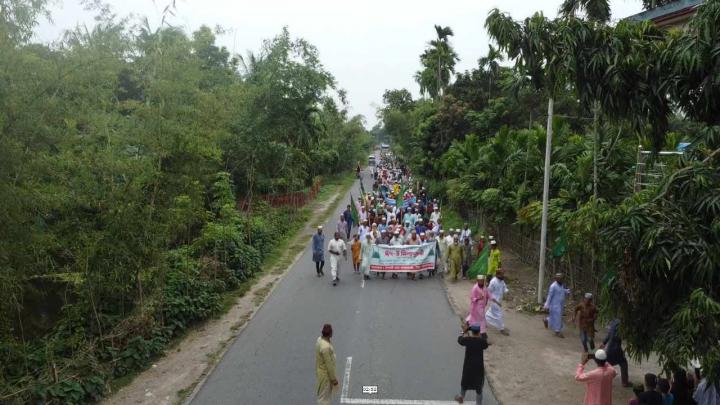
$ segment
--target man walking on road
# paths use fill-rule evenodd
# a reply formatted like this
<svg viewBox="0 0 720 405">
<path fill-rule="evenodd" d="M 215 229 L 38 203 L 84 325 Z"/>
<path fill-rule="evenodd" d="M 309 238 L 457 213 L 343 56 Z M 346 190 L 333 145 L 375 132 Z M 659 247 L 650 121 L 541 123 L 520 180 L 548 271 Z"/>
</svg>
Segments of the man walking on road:
<svg viewBox="0 0 720 405">
<path fill-rule="evenodd" d="M 562 321 L 563 312 L 566 296 L 570 294 L 570 290 L 563 286 L 563 274 L 557 273 L 555 276 L 555 282 L 553 282 L 549 288 L 546 303 L 544 304 L 544 308 L 549 311 L 549 316 L 544 319 L 544 323 L 546 328 L 550 327 L 555 333 L 556 337 L 564 338 L 562 331 L 563 326 Z"/>
<path fill-rule="evenodd" d="M 584 368 L 590 357 L 587 353 L 583 353 L 582 362 L 577 366 L 575 380 L 586 384 L 586 390 L 583 405 L 612 405 L 612 381 L 618 373 L 612 366 L 607 363 L 607 356 L 604 350 L 600 349 L 595 352 L 594 357 L 596 363 L 598 367 L 590 372 L 585 373 Z"/>
<path fill-rule="evenodd" d="M 369 281 L 370 277 L 370 261 L 372 256 L 373 248 L 373 242 L 370 234 L 366 234 L 366 240 L 362 243 L 361 250 L 361 267 L 364 279 Z M 383 272 L 383 279 L 385 275 Z"/>
<path fill-rule="evenodd" d="M 595 349 L 594 339 L 595 333 L 595 321 L 597 314 L 597 310 L 592 301 L 592 293 L 586 293 L 582 302 L 576 306 L 572 319 L 572 323 L 577 319 L 580 335 L 582 345 L 585 353 L 589 353 L 589 350 L 594 351 Z"/>
<path fill-rule="evenodd" d="M 487 310 L 485 315 L 487 323 L 500 330 L 500 333 L 506 336 L 510 334 L 508 332 L 505 328 L 504 321 L 504 315 L 502 307 L 494 302 L 491 302 L 489 307 Z M 504 280 L 504 272 L 502 269 L 498 269 L 495 277 L 490 282 L 488 288 L 487 288 L 493 298 L 501 303 L 505 294 L 507 294 L 509 291 Z"/>
<path fill-rule="evenodd" d="M 484 355 L 483 351 L 488 348 L 487 339 L 480 335 L 480 329 L 476 326 L 469 327 L 463 324 L 463 334 L 458 337 L 458 343 L 465 348 L 465 352 L 461 382 L 461 387 L 460 394 L 455 396 L 455 400 L 459 403 L 463 404 L 465 395 L 468 390 L 476 390 L 476 404 L 482 404 L 482 392 L 484 384 Z M 468 335 L 468 330 L 472 331 L 472 335 Z"/>
<path fill-rule="evenodd" d="M 313 235 L 312 242 L 312 253 L 313 251 L 312 259 L 315 263 L 317 276 L 319 277 L 324 275 L 323 269 L 324 265 L 324 236 L 322 233 L 323 226 L 317 226 L 317 233 Z"/>
<path fill-rule="evenodd" d="M 334 239 L 328 243 L 328 250 L 331 255 L 330 258 L 331 273 L 333 280 L 333 286 L 336 286 L 339 279 L 338 275 L 339 273 L 339 263 L 340 255 L 347 259 L 347 251 L 345 242 L 343 241 L 339 232 L 335 232 Z"/>
<path fill-rule="evenodd" d="M 317 379 L 316 388 L 317 405 L 330 405 L 333 396 L 337 393 L 338 387 L 338 382 L 336 376 L 336 357 L 333 346 L 330 341 L 333 333 L 332 328 L 330 324 L 324 324 L 322 331 L 322 336 L 317 339 L 315 350 L 316 352 L 316 375 Z"/>
<path fill-rule="evenodd" d="M 346 235 L 349 240 L 353 224 L 353 219 L 352 215 L 351 206 L 347 204 L 347 209 L 343 212 L 343 216 L 345 220 L 347 228 L 346 231 Z"/>
<path fill-rule="evenodd" d="M 347 227 L 347 223 L 345 219 L 344 215 L 340 215 L 340 218 L 337 223 L 336 228 L 336 232 L 340 233 L 341 237 L 341 238 L 345 239 L 344 236 L 346 235 Z M 349 237 L 347 237 L 347 238 L 349 242 Z"/>
<path fill-rule="evenodd" d="M 356 274 L 360 272 L 361 254 L 362 243 L 359 239 L 359 235 L 355 233 L 353 241 L 351 244 L 352 259 L 353 265 L 353 270 Z"/>
</svg>

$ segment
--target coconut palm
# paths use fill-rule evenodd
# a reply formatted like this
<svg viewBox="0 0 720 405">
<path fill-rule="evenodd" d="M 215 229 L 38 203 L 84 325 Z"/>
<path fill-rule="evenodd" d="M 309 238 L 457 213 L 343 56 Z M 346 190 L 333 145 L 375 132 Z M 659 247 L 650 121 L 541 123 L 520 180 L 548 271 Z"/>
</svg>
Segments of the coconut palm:
<svg viewBox="0 0 720 405">
<path fill-rule="evenodd" d="M 454 35 L 451 28 L 435 25 L 435 29 L 437 37 L 428 44 L 428 48 L 420 56 L 421 63 L 424 69 L 416 73 L 415 78 L 419 85 L 422 94 L 427 94 L 434 98 L 442 95 L 445 89 L 450 83 L 451 75 L 455 72 L 454 67 L 459 58 L 449 42 L 449 37 Z"/>
</svg>

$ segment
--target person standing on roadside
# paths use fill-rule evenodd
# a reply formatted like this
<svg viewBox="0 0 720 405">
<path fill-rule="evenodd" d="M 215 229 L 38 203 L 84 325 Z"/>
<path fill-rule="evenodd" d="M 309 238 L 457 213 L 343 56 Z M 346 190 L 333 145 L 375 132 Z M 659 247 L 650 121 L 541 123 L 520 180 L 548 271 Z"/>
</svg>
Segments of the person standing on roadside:
<svg viewBox="0 0 720 405">
<path fill-rule="evenodd" d="M 593 357 L 597 365 L 596 369 L 586 373 L 584 369 L 590 357 L 587 353 L 583 353 L 582 360 L 576 369 L 575 381 L 586 383 L 586 390 L 583 405 L 612 405 L 612 381 L 618 373 L 612 366 L 607 363 L 607 355 L 604 350 L 600 349 L 595 352 Z"/>
<path fill-rule="evenodd" d="M 550 327 L 555 333 L 555 337 L 564 338 L 562 331 L 563 326 L 562 319 L 566 296 L 570 294 L 570 290 L 564 287 L 563 282 L 563 274 L 558 272 L 555 276 L 555 281 L 550 285 L 544 308 L 549 311 L 549 316 L 543 319 L 545 327 L 546 328 Z"/>
<path fill-rule="evenodd" d="M 345 242 L 342 239 L 339 232 L 335 232 L 334 239 L 328 243 L 328 250 L 331 256 L 330 257 L 331 274 L 333 279 L 333 286 L 336 286 L 339 281 L 339 264 L 340 266 L 339 260 L 341 255 L 347 260 L 347 251 Z"/>
<path fill-rule="evenodd" d="M 313 251 L 312 259 L 315 263 L 317 276 L 319 277 L 324 275 L 323 269 L 324 265 L 324 236 L 322 232 L 323 228 L 322 226 L 317 226 L 317 233 L 313 235 L 312 242 L 312 253 Z"/>
<path fill-rule="evenodd" d="M 482 392 L 484 384 L 484 352 L 488 347 L 487 338 L 480 335 L 480 330 L 479 326 L 470 326 L 463 324 L 463 332 L 458 338 L 458 344 L 465 347 L 465 352 L 461 382 L 461 387 L 460 394 L 455 396 L 455 401 L 461 404 L 464 402 L 465 393 L 469 390 L 476 390 L 476 405 L 482 404 Z M 467 333 L 471 331 L 471 336 Z"/>
<path fill-rule="evenodd" d="M 594 323 L 597 315 L 597 310 L 595 306 L 592 302 L 592 293 L 586 293 L 582 302 L 576 306 L 573 315 L 571 322 L 577 321 L 580 332 L 580 338 L 585 353 L 589 353 L 588 348 L 593 351 L 595 350 L 594 338 L 595 332 L 595 327 Z"/>
<path fill-rule="evenodd" d="M 338 387 L 338 382 L 336 376 L 336 356 L 331 340 L 333 333 L 332 328 L 330 324 L 325 324 L 322 329 L 322 334 L 317 340 L 315 348 L 316 354 L 316 396 L 318 405 L 331 405 L 332 397 L 337 393 Z"/>
<path fill-rule="evenodd" d="M 365 280 L 370 280 L 370 261 L 372 256 L 373 248 L 373 242 L 370 234 L 366 234 L 366 240 L 362 243 L 360 256 L 361 256 L 361 266 L 363 276 Z M 382 274 L 383 278 L 385 277 L 384 271 Z"/>
</svg>

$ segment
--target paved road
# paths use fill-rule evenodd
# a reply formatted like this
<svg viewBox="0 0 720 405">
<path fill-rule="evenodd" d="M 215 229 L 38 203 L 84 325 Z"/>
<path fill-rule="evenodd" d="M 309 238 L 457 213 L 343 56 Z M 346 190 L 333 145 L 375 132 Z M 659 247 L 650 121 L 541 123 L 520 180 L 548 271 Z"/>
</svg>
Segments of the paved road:
<svg viewBox="0 0 720 405">
<path fill-rule="evenodd" d="M 351 262 L 342 262 L 339 286 L 332 287 L 328 262 L 324 277 L 318 278 L 311 260 L 310 241 L 308 237 L 308 248 L 288 273 L 235 341 L 192 401 L 194 405 L 241 404 L 314 404 L 315 370 L 314 344 L 324 323 L 332 323 L 334 330 L 333 343 L 336 351 L 338 379 L 348 394 L 335 397 L 335 404 L 388 404 L 441 405 L 450 404 L 459 387 L 464 349 L 456 343 L 460 322 L 450 308 L 441 280 L 373 279 L 362 284 L 362 276 L 352 274 Z M 347 195 L 338 210 L 325 225 L 327 239 L 348 199 Z M 486 385 L 483 403 L 492 405 L 497 403 Z M 378 386 L 377 394 L 362 394 L 362 385 Z M 467 394 L 466 402 L 474 403 L 475 392 Z M 369 173 L 364 172 L 366 189 L 370 189 Z M 354 197 L 359 195 L 359 182 L 351 190 Z"/>
</svg>

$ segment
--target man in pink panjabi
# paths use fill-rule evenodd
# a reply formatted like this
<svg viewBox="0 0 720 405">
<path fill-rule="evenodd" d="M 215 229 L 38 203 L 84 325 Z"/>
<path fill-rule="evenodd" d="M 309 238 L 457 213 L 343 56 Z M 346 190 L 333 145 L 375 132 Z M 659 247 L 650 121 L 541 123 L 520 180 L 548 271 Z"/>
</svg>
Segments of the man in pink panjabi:
<svg viewBox="0 0 720 405">
<path fill-rule="evenodd" d="M 470 312 L 466 319 L 467 324 L 470 326 L 479 326 L 481 335 L 486 335 L 486 325 L 485 312 L 489 301 L 495 302 L 498 306 L 502 306 L 485 287 L 485 275 L 477 275 L 477 282 L 474 286 L 471 293 L 471 303 Z"/>
<path fill-rule="evenodd" d="M 577 366 L 575 380 L 586 384 L 586 391 L 583 405 L 612 405 L 612 382 L 617 374 L 617 370 L 607 363 L 607 355 L 604 350 L 600 349 L 594 353 L 594 359 L 598 367 L 592 371 L 584 372 L 584 368 L 589 359 L 588 354 L 583 354 L 582 362 Z"/>
</svg>

